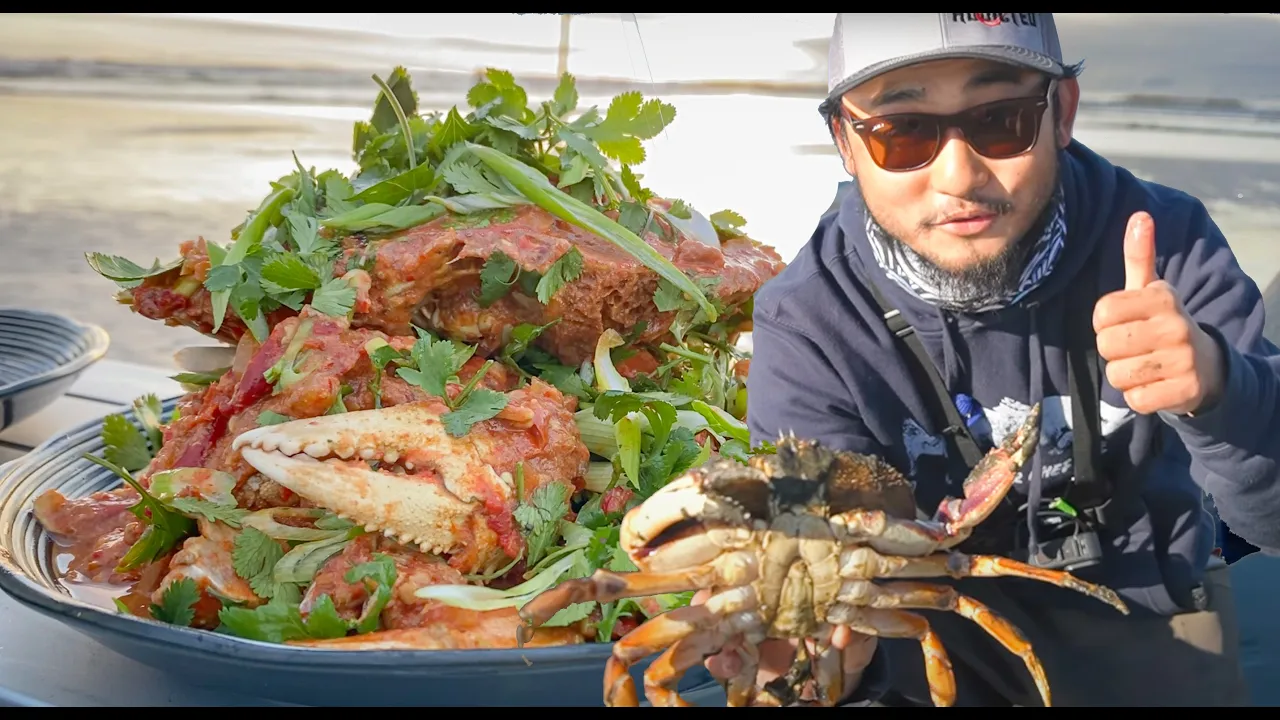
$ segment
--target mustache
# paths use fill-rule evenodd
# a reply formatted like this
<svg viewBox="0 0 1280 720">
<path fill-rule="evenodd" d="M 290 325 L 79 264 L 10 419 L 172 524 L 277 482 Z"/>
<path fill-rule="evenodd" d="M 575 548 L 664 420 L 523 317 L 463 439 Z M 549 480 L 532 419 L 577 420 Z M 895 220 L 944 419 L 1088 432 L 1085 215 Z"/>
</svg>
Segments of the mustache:
<svg viewBox="0 0 1280 720">
<path fill-rule="evenodd" d="M 991 215 L 1000 216 L 1007 215 L 1013 212 L 1015 208 L 1012 202 L 976 196 L 970 196 L 961 199 L 961 203 L 953 207 L 938 211 L 933 216 L 922 221 L 921 228 L 928 228 L 942 224 L 954 218 L 975 215 Z"/>
</svg>

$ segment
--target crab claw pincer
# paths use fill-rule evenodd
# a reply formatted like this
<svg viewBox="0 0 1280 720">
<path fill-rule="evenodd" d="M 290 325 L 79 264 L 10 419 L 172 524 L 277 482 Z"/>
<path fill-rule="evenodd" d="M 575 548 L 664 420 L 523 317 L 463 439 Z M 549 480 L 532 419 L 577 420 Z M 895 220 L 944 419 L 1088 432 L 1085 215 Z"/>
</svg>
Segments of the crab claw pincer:
<svg viewBox="0 0 1280 720">
<path fill-rule="evenodd" d="M 467 571 L 485 571 L 506 559 L 496 536 L 485 522 L 485 506 L 495 500 L 506 502 L 514 493 L 511 477 L 497 474 L 468 438 L 448 435 L 440 418 L 446 407 L 437 401 L 421 401 L 375 410 L 355 411 L 254 428 L 239 435 L 232 445 L 258 472 L 311 502 L 372 531 L 381 531 L 390 538 L 432 554 L 467 556 Z"/>
</svg>

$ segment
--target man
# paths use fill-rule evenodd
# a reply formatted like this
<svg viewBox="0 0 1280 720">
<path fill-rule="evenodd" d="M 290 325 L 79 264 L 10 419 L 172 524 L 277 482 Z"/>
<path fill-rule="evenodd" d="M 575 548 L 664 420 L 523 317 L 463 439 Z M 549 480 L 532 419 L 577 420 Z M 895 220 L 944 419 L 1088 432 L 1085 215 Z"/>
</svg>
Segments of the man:
<svg viewBox="0 0 1280 720">
<path fill-rule="evenodd" d="M 1215 531 L 1201 500 L 1206 491 L 1233 532 L 1263 548 L 1280 548 L 1280 352 L 1262 337 L 1263 301 L 1201 203 L 1187 194 L 1138 179 L 1071 139 L 1080 95 L 1077 66 L 1065 65 L 1051 13 L 839 14 L 830 47 L 829 96 L 821 107 L 853 185 L 785 271 L 761 290 L 755 301 L 748 423 L 755 443 L 790 432 L 840 449 L 883 456 L 912 480 L 920 509 L 930 515 L 944 496 L 963 497 L 962 483 L 975 459 L 1008 437 L 1035 403 L 1042 403 L 1041 442 L 1006 499 L 961 549 L 1060 568 L 1120 592 L 1131 615 L 1055 585 L 1010 578 L 939 580 L 984 603 L 1023 631 L 1043 663 L 1056 705 L 1233 705 L 1246 703 L 1228 575 L 1212 553 Z M 1039 705 L 1041 701 L 1022 660 L 959 614 L 901 609 L 926 618 L 951 656 L 959 705 Z M 845 650 L 845 704 L 930 705 L 919 640 L 878 637 L 866 627 L 839 629 L 832 642 Z M 762 681 L 787 670 L 793 647 L 774 640 L 761 649 Z M 708 660 L 712 674 L 727 678 L 742 666 L 738 647 Z M 1082 542 L 1065 546 L 1061 527 Z"/>
</svg>

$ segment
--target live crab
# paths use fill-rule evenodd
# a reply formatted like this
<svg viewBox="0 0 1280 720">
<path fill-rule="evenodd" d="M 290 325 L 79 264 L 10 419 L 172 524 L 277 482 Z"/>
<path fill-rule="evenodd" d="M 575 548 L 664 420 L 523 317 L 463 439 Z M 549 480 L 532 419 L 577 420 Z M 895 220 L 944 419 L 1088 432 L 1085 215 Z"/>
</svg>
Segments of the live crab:
<svg viewBox="0 0 1280 720">
<path fill-rule="evenodd" d="M 972 620 L 1024 661 L 1046 706 L 1051 705 L 1049 685 L 1042 666 L 1022 633 L 994 611 L 948 586 L 886 578 L 1012 576 L 1048 582 L 1089 595 L 1128 615 L 1129 610 L 1112 590 L 1081 581 L 1068 573 L 1038 568 L 1001 557 L 964 554 L 950 549 L 964 541 L 1009 492 L 1018 470 L 1038 445 L 1040 408 L 1037 404 L 1021 427 L 983 459 L 964 484 L 964 499 L 945 498 L 932 520 L 918 520 L 911 484 L 880 458 L 837 451 L 791 436 L 779 438 L 776 455 L 755 455 L 747 466 L 729 459 L 715 460 L 674 480 L 623 517 L 620 543 L 640 571 L 620 574 L 600 570 L 588 578 L 568 580 L 530 600 L 520 611 L 525 623 L 521 636 L 570 604 L 705 589 L 712 592 L 704 604 L 679 608 L 652 618 L 616 642 L 604 674 L 604 700 L 607 706 L 637 706 L 639 700 L 629 668 L 637 661 L 661 651 L 644 674 L 644 693 L 652 706 L 688 706 L 675 689 L 683 673 L 719 651 L 735 636 L 746 640 L 741 674 L 725 683 L 729 706 L 784 705 L 796 702 L 805 683 L 815 680 L 817 705 L 831 706 L 845 695 L 840 653 L 829 645 L 833 627 L 845 626 L 856 632 L 887 638 L 914 638 L 921 643 L 932 698 L 936 706 L 951 706 L 955 699 L 955 680 L 947 653 L 925 618 L 907 609 L 952 611 Z M 758 645 L 767 638 L 813 639 L 817 654 L 808 658 L 803 641 L 791 671 L 762 689 L 756 687 Z"/>
</svg>

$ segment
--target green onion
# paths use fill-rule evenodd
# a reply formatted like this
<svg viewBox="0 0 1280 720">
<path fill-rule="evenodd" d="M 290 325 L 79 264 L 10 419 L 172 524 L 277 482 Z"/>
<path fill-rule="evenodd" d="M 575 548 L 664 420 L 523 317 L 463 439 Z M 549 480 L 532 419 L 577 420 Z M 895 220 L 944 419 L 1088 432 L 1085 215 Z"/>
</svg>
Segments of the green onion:
<svg viewBox="0 0 1280 720">
<path fill-rule="evenodd" d="M 612 462 L 604 462 L 592 461 L 590 465 L 585 477 L 585 488 L 591 492 L 602 493 L 608 489 L 613 480 L 614 468 Z"/>
<path fill-rule="evenodd" d="M 716 310 L 696 284 L 655 249 L 628 229 L 610 219 L 602 213 L 552 185 L 546 176 L 526 164 L 495 149 L 467 142 L 466 147 L 488 166 L 498 173 L 538 206 L 564 220 L 573 223 L 606 239 L 632 255 L 660 276 L 697 301 L 711 323 L 717 319 Z"/>
<path fill-rule="evenodd" d="M 418 599 L 435 600 L 445 605 L 478 611 L 483 611 L 522 606 L 542 592 L 550 588 L 580 560 L 578 553 L 565 555 L 561 560 L 520 585 L 504 590 L 498 590 L 490 587 L 456 584 L 431 585 L 416 590 L 415 595 Z"/>
</svg>

